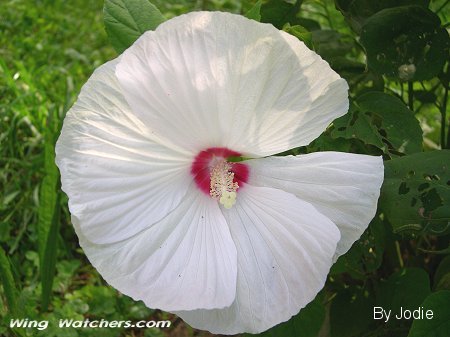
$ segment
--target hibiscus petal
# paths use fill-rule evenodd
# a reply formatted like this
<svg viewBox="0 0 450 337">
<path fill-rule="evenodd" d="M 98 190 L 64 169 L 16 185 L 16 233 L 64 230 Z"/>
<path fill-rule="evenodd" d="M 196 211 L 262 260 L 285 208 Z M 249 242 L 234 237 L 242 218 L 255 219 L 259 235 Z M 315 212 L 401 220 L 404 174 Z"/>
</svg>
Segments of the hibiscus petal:
<svg viewBox="0 0 450 337">
<path fill-rule="evenodd" d="M 323 152 L 297 156 L 255 159 L 246 162 L 251 171 L 249 183 L 258 186 L 271 186 L 294 194 L 299 198 L 312 204 L 317 210 L 330 219 L 337 225 L 341 233 L 341 238 L 338 244 L 335 259 L 346 252 L 357 239 L 361 236 L 376 213 L 377 205 L 384 174 L 382 157 L 334 152 Z"/>
<path fill-rule="evenodd" d="M 88 240 L 97 243 L 111 243 L 131 237 L 165 216 L 179 204 L 192 180 L 189 174 L 191 155 L 158 138 L 133 114 L 123 96 L 114 73 L 117 59 L 98 68 L 84 86 L 76 103 L 67 113 L 61 133 L 56 146 L 56 162 L 61 172 L 62 188 L 69 197 L 69 206 L 72 216 L 77 219 L 81 230 Z"/>
<path fill-rule="evenodd" d="M 229 306 L 235 298 L 237 271 L 237 253 L 227 224 L 216 201 L 204 195 L 193 186 L 178 207 L 165 218 L 151 227 L 124 241 L 105 245 L 96 245 L 87 240 L 79 229 L 79 223 L 75 219 L 74 224 L 80 238 L 80 243 L 90 261 L 101 274 L 107 282 L 120 291 L 136 300 L 142 300 L 149 307 L 168 311 L 219 308 Z"/>
<path fill-rule="evenodd" d="M 339 237 L 339 231 L 329 219 L 317 212 L 313 206 L 284 191 L 269 188 L 246 185 L 239 192 L 237 204 L 229 210 L 223 210 L 239 255 L 237 258 L 238 268 L 236 300 L 228 309 L 212 310 L 176 311 L 178 315 L 195 328 L 206 329 L 213 333 L 232 334 L 243 332 L 258 333 L 290 318 L 314 298 L 323 286 L 332 263 L 332 259 Z"/>
<path fill-rule="evenodd" d="M 218 12 L 194 12 L 170 20 L 162 24 L 154 31 L 145 33 L 123 54 L 116 73 L 127 100 L 134 111 L 160 136 L 176 140 L 178 145 L 195 152 L 208 147 L 220 146 L 229 148 L 247 155 L 264 156 L 281 152 L 294 147 L 307 144 L 320 135 L 332 120 L 344 114 L 348 110 L 347 83 L 332 70 L 328 64 L 296 38 L 275 28 L 271 25 L 249 20 L 241 16 Z"/>
</svg>

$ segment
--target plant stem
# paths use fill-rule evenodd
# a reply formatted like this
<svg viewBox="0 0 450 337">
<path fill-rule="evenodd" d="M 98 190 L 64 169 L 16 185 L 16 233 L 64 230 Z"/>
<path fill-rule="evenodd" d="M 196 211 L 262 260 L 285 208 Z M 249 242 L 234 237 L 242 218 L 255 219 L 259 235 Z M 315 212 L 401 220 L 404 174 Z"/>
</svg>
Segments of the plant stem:
<svg viewBox="0 0 450 337">
<path fill-rule="evenodd" d="M 445 128 L 447 120 L 446 115 L 446 111 L 448 96 L 448 82 L 445 90 L 443 101 L 441 107 L 441 149 L 450 148 L 450 130 L 447 131 L 447 141 L 446 143 L 445 136 Z"/>
<path fill-rule="evenodd" d="M 413 101 L 414 97 L 413 83 L 412 81 L 408 81 L 408 105 L 412 112 L 413 111 L 414 113 L 414 105 Z"/>
<path fill-rule="evenodd" d="M 397 241 L 395 241 L 395 246 L 400 268 L 403 268 L 404 267 L 404 263 L 401 252 L 399 242 Z"/>
<path fill-rule="evenodd" d="M 448 100 L 449 82 L 450 64 L 449 64 L 446 71 L 443 76 L 441 82 L 444 88 L 444 95 L 442 103 L 440 107 L 441 119 L 441 149 L 443 149 L 450 148 L 450 130 L 447 130 L 447 141 L 445 135 L 447 119 L 446 112 L 447 104 Z M 450 126 L 450 121 L 449 124 Z"/>
<path fill-rule="evenodd" d="M 401 99 L 404 103 L 405 102 L 404 99 L 404 84 L 401 80 L 399 83 L 400 87 L 400 93 Z M 390 90 L 389 87 L 386 87 L 386 89 Z"/>
</svg>

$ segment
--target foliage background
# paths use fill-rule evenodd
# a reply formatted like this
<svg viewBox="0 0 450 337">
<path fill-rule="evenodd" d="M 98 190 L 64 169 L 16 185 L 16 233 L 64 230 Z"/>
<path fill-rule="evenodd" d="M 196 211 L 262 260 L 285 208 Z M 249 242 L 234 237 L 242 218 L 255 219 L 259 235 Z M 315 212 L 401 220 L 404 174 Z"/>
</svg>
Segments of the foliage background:
<svg viewBox="0 0 450 337">
<path fill-rule="evenodd" d="M 322 136 L 307 147 L 290 150 L 294 154 L 330 150 L 379 155 L 384 155 L 386 169 L 378 213 L 363 236 L 333 267 L 326 285 L 315 300 L 290 321 L 261 335 L 309 337 L 393 336 L 397 337 L 450 336 L 450 172 L 450 134 L 448 130 L 449 37 L 448 32 L 450 13 L 448 0 L 303 0 L 224 0 L 172 1 L 154 0 L 153 4 L 168 18 L 193 10 L 221 10 L 244 14 L 283 29 L 296 36 L 322 56 L 342 76 L 349 82 L 352 105 L 348 114 L 336 120 Z M 95 68 L 118 54 L 108 41 L 103 22 L 103 1 L 76 0 L 3 0 L 0 9 L 0 336 L 209 336 L 206 332 L 193 330 L 173 315 L 149 309 L 110 288 L 89 263 L 80 248 L 70 222 L 66 195 L 60 191 L 58 171 L 54 165 L 54 146 L 64 114 L 73 103 L 81 87 Z M 123 320 L 141 320 L 170 319 L 174 325 L 168 329 L 56 329 L 59 318 Z M 372 319 L 374 304 L 389 309 L 426 307 L 435 310 L 435 319 L 427 321 L 395 320 L 386 323 Z M 9 329 L 9 319 L 22 317 L 50 320 L 48 330 Z M 125 32 L 110 32 L 115 49 L 126 47 L 114 42 L 114 37 Z M 105 10 L 120 22 L 122 13 Z M 113 7 L 126 0 L 115 0 L 106 2 Z M 132 5 L 140 0 L 127 0 Z"/>
</svg>

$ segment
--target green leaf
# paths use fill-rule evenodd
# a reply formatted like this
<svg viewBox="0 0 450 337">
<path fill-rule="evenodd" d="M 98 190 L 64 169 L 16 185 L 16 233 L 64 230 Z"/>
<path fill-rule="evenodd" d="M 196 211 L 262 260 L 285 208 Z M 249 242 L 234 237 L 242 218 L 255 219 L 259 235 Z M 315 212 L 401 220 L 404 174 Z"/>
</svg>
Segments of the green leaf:
<svg viewBox="0 0 450 337">
<path fill-rule="evenodd" d="M 380 283 L 378 288 L 376 306 L 381 306 L 385 310 L 392 310 L 392 317 L 400 313 L 400 306 L 404 309 L 413 310 L 417 309 L 424 300 L 430 293 L 430 283 L 428 275 L 423 269 L 415 268 L 405 268 L 391 275 L 388 280 Z M 390 320 L 387 324 L 395 324 L 395 320 Z"/>
<path fill-rule="evenodd" d="M 418 319 L 414 320 L 411 328 L 408 337 L 446 337 L 450 336 L 450 319 L 449 315 L 450 311 L 450 291 L 439 291 L 428 296 L 421 305 L 424 309 L 433 311 L 433 319 Z"/>
<path fill-rule="evenodd" d="M 397 98 L 381 92 L 368 92 L 357 98 L 350 108 L 349 113 L 337 119 L 333 122 L 334 128 L 331 134 L 333 138 L 359 139 L 369 145 L 373 145 L 377 147 L 387 154 L 414 153 L 422 150 L 422 130 L 418 121 L 404 103 Z"/>
<path fill-rule="evenodd" d="M 368 273 L 371 273 L 377 270 L 381 266 L 387 236 L 385 224 L 377 217 L 372 220 L 367 229 L 358 241 L 354 243 L 350 250 L 345 254 L 341 256 L 332 267 L 330 274 L 334 275 L 346 272 L 355 279 L 366 279 Z"/>
<path fill-rule="evenodd" d="M 355 336 L 364 331 L 367 331 L 369 327 L 373 322 L 372 316 L 373 306 L 373 299 L 361 289 L 354 287 L 350 287 L 348 288 L 339 290 L 331 305 L 330 312 L 330 327 L 331 337 L 342 337 Z"/>
<path fill-rule="evenodd" d="M 296 22 L 291 22 L 291 24 L 301 25 L 301 26 L 306 28 L 307 30 L 311 32 L 316 30 L 320 30 L 321 28 L 320 24 L 317 21 L 310 19 L 302 17 L 296 17 L 296 20 L 292 20 Z"/>
<path fill-rule="evenodd" d="M 259 22 L 261 20 L 261 16 L 260 12 L 261 10 L 262 0 L 258 0 L 254 6 L 249 10 L 246 12 L 245 17 L 249 18 L 247 19 L 252 19 Z"/>
<path fill-rule="evenodd" d="M 0 280 L 3 286 L 3 289 L 7 303 L 9 308 L 9 312 L 13 315 L 15 315 L 18 313 L 17 296 L 17 290 L 15 287 L 13 276 L 11 270 L 11 266 L 9 260 L 4 251 L 0 246 Z"/>
<path fill-rule="evenodd" d="M 117 52 L 121 53 L 130 46 L 146 31 L 156 29 L 157 26 L 166 20 L 159 10 L 153 4 L 147 0 L 105 0 L 104 11 L 104 18 L 105 28 L 111 43 Z"/>
<path fill-rule="evenodd" d="M 350 150 L 352 145 L 351 141 L 343 138 L 333 139 L 330 135 L 328 131 L 326 131 L 320 136 L 307 146 L 308 154 L 309 152 L 330 151 L 351 152 Z"/>
<path fill-rule="evenodd" d="M 355 67 L 345 66 L 345 64 L 341 64 L 339 59 L 337 58 L 330 63 L 330 66 L 344 78 L 347 82 L 350 88 L 349 92 L 353 92 L 355 96 L 359 96 L 365 93 L 377 91 L 384 92 L 384 85 L 385 85 L 383 76 L 367 70 L 361 71 Z"/>
<path fill-rule="evenodd" d="M 450 256 L 446 256 L 440 263 L 438 267 L 434 276 L 434 280 L 433 285 L 434 290 L 450 290 Z"/>
<path fill-rule="evenodd" d="M 307 29 L 300 25 L 298 25 L 292 26 L 288 23 L 283 26 L 283 30 L 288 33 L 296 37 L 300 40 L 303 41 L 308 48 L 313 49 L 312 36 L 312 35 Z"/>
<path fill-rule="evenodd" d="M 57 241 L 59 226 L 60 203 L 59 182 L 59 173 L 55 163 L 55 156 L 54 152 L 55 136 L 59 128 L 58 121 L 56 115 L 49 115 L 47 122 L 47 126 L 45 134 L 44 151 L 44 170 L 45 176 L 41 185 L 38 214 L 38 238 L 40 266 L 41 268 L 40 273 L 42 285 L 42 306 L 45 311 L 49 303 L 55 273 L 55 269 L 57 250 Z"/>
<path fill-rule="evenodd" d="M 442 276 L 442 277 L 439 281 L 439 282 L 436 286 L 435 290 L 450 290 L 450 272 Z"/>
<path fill-rule="evenodd" d="M 54 283 L 56 284 L 53 288 L 54 291 L 62 293 L 66 293 L 72 283 L 76 270 L 80 266 L 81 262 L 78 260 L 59 260 L 56 266 L 57 271 Z"/>
<path fill-rule="evenodd" d="M 381 191 L 379 207 L 392 225 L 395 232 L 399 232 L 407 230 L 425 230 L 432 234 L 444 234 L 449 230 L 450 212 L 450 177 L 449 166 L 450 150 L 439 150 L 429 152 L 419 153 L 395 159 L 385 162 L 385 179 Z"/>
<path fill-rule="evenodd" d="M 338 32 L 334 30 L 315 30 L 311 32 L 312 36 L 312 41 L 316 52 L 327 61 L 331 64 L 335 58 L 339 57 L 343 57 L 347 54 L 351 52 L 354 45 L 351 41 L 345 40 L 342 35 Z"/>
<path fill-rule="evenodd" d="M 445 29 L 440 27 L 440 20 L 438 16 L 428 9 L 422 6 L 405 6 L 385 9 L 370 17 L 362 28 L 360 41 L 367 51 L 367 61 L 369 69 L 385 75 L 403 80 L 423 80 L 433 78 L 441 71 L 448 57 L 448 50 L 450 42 L 449 35 Z"/>
<path fill-rule="evenodd" d="M 385 8 L 397 7 L 407 5 L 415 5 L 427 7 L 430 1 L 428 0 L 379 0 L 375 1 L 371 0 L 335 0 L 336 7 L 344 16 L 346 20 L 350 25 L 353 30 L 359 33 L 364 22 L 371 16 Z"/>
<path fill-rule="evenodd" d="M 110 287 L 99 287 L 88 285 L 80 290 L 75 291 L 74 296 L 84 301 L 88 304 L 89 312 L 91 315 L 98 316 L 103 316 L 111 314 L 117 311 L 117 298 L 115 295 L 115 291 Z"/>
<path fill-rule="evenodd" d="M 294 4 L 290 2 L 282 0 L 269 0 L 263 4 L 261 8 L 261 22 L 272 23 L 276 28 L 282 29 L 285 23 L 296 24 L 298 20 L 296 16 L 299 11 L 302 1 L 303 0 L 297 0 Z"/>
<path fill-rule="evenodd" d="M 334 128 L 331 133 L 333 138 L 358 139 L 362 141 L 366 144 L 373 145 L 379 148 L 385 152 L 388 150 L 382 140 L 382 136 L 378 131 L 378 129 L 375 123 L 373 115 L 369 112 L 361 111 L 357 105 L 352 104 L 347 114 L 335 120 L 333 123 Z"/>
<path fill-rule="evenodd" d="M 317 296 L 316 299 L 301 310 L 299 314 L 293 317 L 289 321 L 280 324 L 256 336 L 264 337 L 316 337 L 320 329 L 325 318 L 325 309 L 319 298 Z M 246 334 L 244 336 L 250 337 L 256 335 Z"/>
</svg>

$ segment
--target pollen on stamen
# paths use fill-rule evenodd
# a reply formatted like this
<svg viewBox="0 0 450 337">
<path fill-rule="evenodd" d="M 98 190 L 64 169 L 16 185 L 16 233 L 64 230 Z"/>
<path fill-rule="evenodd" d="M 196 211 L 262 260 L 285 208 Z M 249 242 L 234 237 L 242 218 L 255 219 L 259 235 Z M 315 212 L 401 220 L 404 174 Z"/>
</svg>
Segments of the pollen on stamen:
<svg viewBox="0 0 450 337">
<path fill-rule="evenodd" d="M 240 157 L 241 153 L 226 148 L 216 147 L 208 148 L 199 152 L 192 162 L 191 173 L 196 185 L 201 192 L 211 197 L 211 183 L 212 171 L 217 165 L 216 173 L 225 172 L 229 172 L 234 174 L 233 182 L 237 182 L 239 190 L 243 188 L 247 182 L 250 175 L 249 168 L 246 164 L 238 162 L 229 163 L 228 158 L 233 157 Z M 220 202 L 220 197 L 217 193 L 216 199 Z M 220 170 L 219 166 L 225 164 L 226 168 L 222 167 Z M 231 188 L 232 191 L 235 188 Z"/>
<path fill-rule="evenodd" d="M 236 191 L 239 187 L 238 183 L 234 181 L 234 174 L 231 170 L 231 165 L 225 160 L 220 160 L 213 166 L 210 172 L 210 194 L 213 198 L 218 200 L 225 208 L 229 209 L 235 204 L 236 200 Z"/>
</svg>

